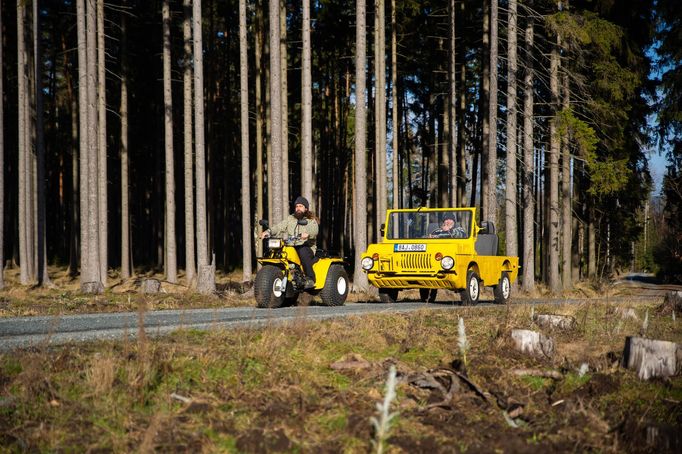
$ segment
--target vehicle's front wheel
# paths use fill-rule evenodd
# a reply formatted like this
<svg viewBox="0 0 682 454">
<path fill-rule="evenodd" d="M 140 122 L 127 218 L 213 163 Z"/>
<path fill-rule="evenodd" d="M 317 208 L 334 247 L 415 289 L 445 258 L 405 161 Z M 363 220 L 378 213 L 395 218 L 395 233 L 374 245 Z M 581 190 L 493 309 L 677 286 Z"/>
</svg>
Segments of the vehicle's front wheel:
<svg viewBox="0 0 682 454">
<path fill-rule="evenodd" d="M 379 295 L 381 303 L 385 303 L 390 304 L 396 302 L 398 298 L 399 290 L 390 288 L 389 289 L 385 288 L 379 288 Z"/>
<path fill-rule="evenodd" d="M 328 271 L 324 286 L 320 293 L 323 303 L 329 306 L 339 306 L 343 305 L 347 297 L 349 290 L 349 282 L 347 274 L 342 265 L 331 265 Z"/>
<path fill-rule="evenodd" d="M 466 285 L 465 289 L 461 291 L 461 300 L 464 305 L 470 305 L 478 303 L 480 296 L 480 281 L 477 273 L 473 270 L 470 270 L 467 272 Z"/>
<path fill-rule="evenodd" d="M 506 272 L 502 272 L 498 285 L 493 287 L 495 302 L 499 304 L 505 304 L 509 301 L 511 292 L 511 284 L 509 276 L 509 273 L 505 271 Z"/>
<path fill-rule="evenodd" d="M 254 285 L 254 291 L 257 307 L 262 308 L 276 308 L 281 307 L 284 301 L 286 290 L 284 286 L 284 275 L 281 269 L 272 265 L 266 265 L 257 273 Z"/>
</svg>

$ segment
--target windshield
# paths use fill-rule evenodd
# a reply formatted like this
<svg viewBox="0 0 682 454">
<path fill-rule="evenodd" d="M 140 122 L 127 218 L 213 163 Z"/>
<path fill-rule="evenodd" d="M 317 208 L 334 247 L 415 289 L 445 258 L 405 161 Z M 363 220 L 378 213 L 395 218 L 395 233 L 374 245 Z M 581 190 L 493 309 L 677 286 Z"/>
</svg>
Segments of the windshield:
<svg viewBox="0 0 682 454">
<path fill-rule="evenodd" d="M 461 239 L 468 238 L 470 234 L 471 216 L 471 211 L 428 211 L 416 212 L 412 211 L 410 212 L 394 212 L 390 215 L 386 233 L 387 239 L 413 239 L 436 238 L 454 238 Z"/>
</svg>

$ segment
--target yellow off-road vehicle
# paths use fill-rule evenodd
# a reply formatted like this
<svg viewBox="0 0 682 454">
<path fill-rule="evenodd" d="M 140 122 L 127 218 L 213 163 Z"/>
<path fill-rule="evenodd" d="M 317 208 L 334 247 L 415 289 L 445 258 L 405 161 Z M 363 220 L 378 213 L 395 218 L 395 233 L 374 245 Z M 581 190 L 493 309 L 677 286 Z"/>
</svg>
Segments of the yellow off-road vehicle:
<svg viewBox="0 0 682 454">
<path fill-rule="evenodd" d="M 362 254 L 361 266 L 367 274 L 369 282 L 378 288 L 381 302 L 396 302 L 400 289 L 420 289 L 421 300 L 435 301 L 437 289 L 459 290 L 463 304 L 474 304 L 479 301 L 481 285 L 493 287 L 496 303 L 505 303 L 510 299 L 511 284 L 516 280 L 518 273 L 518 257 L 498 256 L 498 238 L 492 222 L 483 222 L 479 227 L 475 220 L 475 208 L 420 208 L 412 209 L 388 210 L 386 223 L 382 227 L 382 243 L 370 244 L 366 252 Z"/>
</svg>

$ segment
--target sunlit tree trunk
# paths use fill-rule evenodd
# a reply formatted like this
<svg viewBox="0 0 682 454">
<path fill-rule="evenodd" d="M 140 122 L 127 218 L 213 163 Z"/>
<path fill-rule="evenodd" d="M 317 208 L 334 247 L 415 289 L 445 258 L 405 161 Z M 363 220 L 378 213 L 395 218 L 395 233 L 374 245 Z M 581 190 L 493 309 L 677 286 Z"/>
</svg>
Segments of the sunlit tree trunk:
<svg viewBox="0 0 682 454">
<path fill-rule="evenodd" d="M 107 145 L 106 112 L 106 91 L 105 48 L 104 7 L 104 0 L 97 0 L 97 42 L 98 58 L 97 62 L 98 74 L 98 189 L 98 214 L 100 274 L 102 283 L 105 287 L 107 283 L 108 257 L 108 219 L 107 180 Z"/>
<path fill-rule="evenodd" d="M 588 221 L 587 225 L 588 237 L 588 277 L 591 279 L 597 279 L 597 259 L 596 236 L 596 230 L 597 226 L 595 210 L 593 206 L 594 201 L 588 202 Z"/>
<path fill-rule="evenodd" d="M 195 249 L 194 206 L 193 155 L 193 123 L 192 100 L 192 47 L 191 43 L 192 37 L 191 17 L 192 13 L 191 0 L 183 0 L 184 19 L 183 24 L 184 59 L 183 64 L 183 126 L 184 148 L 184 208 L 185 248 L 185 276 L 189 286 L 195 277 Z"/>
<path fill-rule="evenodd" d="M 566 136 L 563 136 L 561 144 L 562 150 L 561 191 L 562 221 L 561 226 L 562 250 L 561 254 L 562 260 L 562 282 L 564 290 L 572 288 L 572 268 L 571 264 L 572 254 L 572 233 L 573 231 L 571 183 L 571 159 L 568 140 Z M 568 75 L 565 71 L 562 76 L 563 96 L 563 110 L 568 110 L 570 106 L 570 99 Z"/>
<path fill-rule="evenodd" d="M 212 268 L 215 264 L 213 260 L 209 264 L 208 257 L 206 187 L 206 171 L 204 121 L 203 58 L 202 31 L 202 15 L 201 0 L 193 0 L 194 85 L 195 144 L 196 166 L 196 210 L 198 274 L 198 290 L 202 293 L 213 293 L 215 289 L 215 279 L 210 277 L 214 273 Z"/>
<path fill-rule="evenodd" d="M 169 0 L 164 0 L 162 5 L 163 37 L 163 73 L 165 152 L 165 254 L 164 265 L 168 282 L 177 283 L 177 264 L 175 222 L 175 191 L 174 170 L 172 98 L 171 75 L 171 56 L 170 15 Z"/>
<path fill-rule="evenodd" d="M 366 180 L 366 169 L 367 165 L 366 152 L 366 107 L 365 103 L 366 75 L 366 7 L 365 0 L 356 0 L 356 53 L 355 57 L 356 75 L 356 92 L 355 145 L 354 204 L 354 219 L 353 223 L 354 233 L 355 268 L 353 281 L 354 291 L 366 291 L 368 287 L 367 277 L 361 267 L 361 256 L 367 245 L 367 214 L 366 195 L 367 191 Z"/>
<path fill-rule="evenodd" d="M 397 71 L 398 73 L 397 60 L 397 33 L 396 10 L 396 4 L 395 0 L 391 0 L 391 83 L 392 125 L 392 180 L 393 198 L 392 208 L 396 209 L 400 207 L 401 188 L 399 178 L 400 173 L 399 162 L 399 145 L 400 123 L 398 108 L 398 90 L 397 86 L 398 82 Z"/>
<path fill-rule="evenodd" d="M 95 280 L 92 272 L 90 246 L 90 232 L 88 226 L 88 219 L 90 211 L 89 206 L 88 176 L 89 160 L 88 148 L 89 144 L 87 119 L 88 105 L 87 51 L 85 5 L 85 0 L 77 0 L 77 25 L 78 47 L 78 63 L 79 129 L 80 199 L 80 232 L 81 286 Z"/>
<path fill-rule="evenodd" d="M 279 46 L 280 48 L 281 94 L 281 132 L 282 136 L 281 141 L 282 181 L 281 186 L 282 190 L 281 195 L 282 206 L 285 213 L 289 204 L 289 162 L 288 139 L 288 61 L 287 43 L 287 25 L 286 21 L 287 15 L 286 4 L 286 0 L 280 0 L 279 28 L 280 32 Z"/>
<path fill-rule="evenodd" d="M 387 199 L 386 166 L 386 98 L 385 63 L 385 7 L 384 0 L 375 0 L 375 7 L 374 45 L 375 67 L 375 162 L 376 184 L 375 188 L 376 218 L 375 226 L 376 230 L 376 237 L 380 238 L 380 226 L 385 221 Z"/>
<path fill-rule="evenodd" d="M 490 125 L 489 120 L 490 86 L 490 20 L 491 0 L 483 0 L 482 11 L 483 16 L 482 21 L 482 32 L 481 63 L 482 67 L 480 85 L 481 94 L 479 98 L 479 112 L 482 129 L 481 137 L 480 158 L 480 176 L 477 175 L 478 165 L 478 159 L 474 151 L 472 170 L 472 184 L 471 205 L 474 206 L 477 191 L 476 182 L 478 177 L 480 186 L 480 215 L 482 219 L 486 217 L 487 212 L 488 194 L 487 162 L 489 158 Z"/>
<path fill-rule="evenodd" d="M 270 209 L 271 221 L 278 222 L 283 218 L 283 210 L 282 195 L 283 189 L 282 166 L 282 101 L 280 35 L 280 6 L 278 0 L 271 0 L 269 4 L 269 21 L 270 31 L 269 35 L 270 65 L 270 127 L 271 159 L 268 163 L 269 167 L 268 180 L 272 180 L 272 205 Z"/>
<path fill-rule="evenodd" d="M 526 56 L 525 61 L 524 88 L 523 135 L 523 159 L 524 167 L 523 194 L 523 223 L 524 229 L 523 240 L 522 284 L 525 291 L 533 291 L 535 287 L 535 252 L 534 231 L 535 203 L 533 195 L 535 172 L 535 166 L 533 144 L 534 131 L 533 126 L 533 104 L 534 100 L 533 93 L 533 62 L 534 32 L 532 19 L 529 18 L 525 30 L 525 48 Z"/>
<path fill-rule="evenodd" d="M 88 100 L 87 113 L 88 137 L 88 167 L 87 171 L 88 177 L 88 227 L 90 243 L 88 247 L 90 257 L 89 264 L 93 279 L 89 282 L 102 283 L 104 278 L 101 273 L 99 215 L 100 211 L 99 186 L 98 182 L 100 161 L 99 163 L 98 137 L 98 110 L 97 105 L 98 101 L 97 66 L 97 21 L 96 0 L 88 0 L 86 11 L 87 51 L 87 80 Z"/>
<path fill-rule="evenodd" d="M 242 222 L 242 232 L 243 282 L 251 282 L 252 269 L 250 220 L 251 212 L 250 179 L 249 140 L 248 104 L 248 62 L 246 0 L 239 0 L 239 29 L 240 51 L 240 80 L 241 114 L 241 190 Z"/>
<path fill-rule="evenodd" d="M 505 205 L 506 255 L 511 256 L 518 256 L 517 207 L 517 90 L 516 83 L 517 61 L 517 0 L 509 0 L 508 23 L 508 65 L 507 116 L 506 163 Z"/>
<path fill-rule="evenodd" d="M 484 219 L 497 224 L 497 199 L 496 195 L 497 179 L 497 93 L 498 85 L 497 81 L 498 71 L 497 67 L 498 51 L 498 0 L 491 0 L 490 29 L 490 89 L 489 108 L 488 112 L 489 118 L 489 136 L 486 166 L 488 197 L 484 204 Z"/>
<path fill-rule="evenodd" d="M 313 201 L 312 181 L 313 183 L 312 163 L 313 159 L 312 152 L 312 96 L 311 61 L 310 20 L 310 0 L 303 0 L 303 16 L 302 21 L 303 31 L 302 42 L 303 46 L 302 53 L 302 131 L 301 139 L 302 169 L 301 179 L 302 185 L 302 195 L 310 201 Z"/>
<path fill-rule="evenodd" d="M 255 85 L 256 129 L 255 128 L 256 137 L 256 220 L 264 219 L 264 201 L 265 197 L 264 186 L 264 170 L 263 155 L 264 149 L 263 144 L 263 140 L 265 132 L 264 117 L 263 81 L 264 77 L 262 65 L 264 40 L 263 31 L 264 24 L 262 0 L 256 0 L 255 27 L 254 39 L 255 65 Z M 262 241 L 256 241 L 255 251 L 257 256 L 261 256 L 262 252 Z"/>
<path fill-rule="evenodd" d="M 130 244 L 129 197 L 128 154 L 128 87 L 127 38 L 127 21 L 126 14 L 121 14 L 121 50 L 120 54 L 121 68 L 120 119 L 121 123 L 120 140 L 121 192 L 121 279 L 128 279 L 131 275 L 131 268 L 130 257 L 131 253 Z M 124 0 L 123 7 L 127 6 L 127 0 Z"/>
</svg>

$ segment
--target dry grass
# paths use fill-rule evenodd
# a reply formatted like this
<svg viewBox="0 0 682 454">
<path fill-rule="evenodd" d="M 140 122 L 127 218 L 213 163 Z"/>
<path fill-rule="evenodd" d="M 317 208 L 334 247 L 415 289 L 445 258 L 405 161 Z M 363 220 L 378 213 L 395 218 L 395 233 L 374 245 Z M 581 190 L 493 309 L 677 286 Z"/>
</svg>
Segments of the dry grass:
<svg viewBox="0 0 682 454">
<path fill-rule="evenodd" d="M 398 369 L 397 408 L 400 414 L 388 440 L 388 452 L 495 451 L 541 452 L 571 450 L 624 451 L 658 451 L 670 439 L 666 428 L 679 428 L 682 417 L 682 378 L 642 382 L 616 364 L 626 335 L 638 333 L 640 322 L 633 319 L 621 320 L 612 309 L 615 303 L 587 303 L 580 305 L 536 307 L 535 311 L 575 316 L 579 326 L 568 332 L 544 331 L 558 343 L 554 358 L 528 358 L 511 349 L 506 339 L 510 328 L 538 329 L 531 320 L 531 308 L 524 306 L 433 310 L 399 315 L 377 315 L 320 322 L 301 319 L 286 327 L 205 332 L 182 330 L 164 338 L 79 345 L 51 350 L 20 351 L 0 355 L 0 446 L 17 451 L 127 451 L 266 452 L 367 452 L 371 447 L 372 432 L 369 421 L 383 392 L 386 372 L 392 363 Z M 468 354 L 468 378 L 488 396 L 485 400 L 463 382 L 445 404 L 432 406 L 443 398 L 436 390 L 412 385 L 409 379 L 438 370 L 458 371 L 457 316 L 463 316 L 471 348 Z M 651 337 L 682 342 L 681 325 L 634 300 L 619 305 L 632 308 L 641 316 L 649 308 Z M 516 376 L 511 372 L 518 368 L 560 371 L 562 380 Z M 335 370 L 330 365 L 349 357 L 365 359 L 370 367 Z M 647 446 L 646 432 L 653 426 L 662 435 Z M 579 378 L 577 371 L 583 361 L 589 365 L 588 375 Z M 513 416 L 514 429 L 506 421 L 503 412 Z"/>
</svg>

